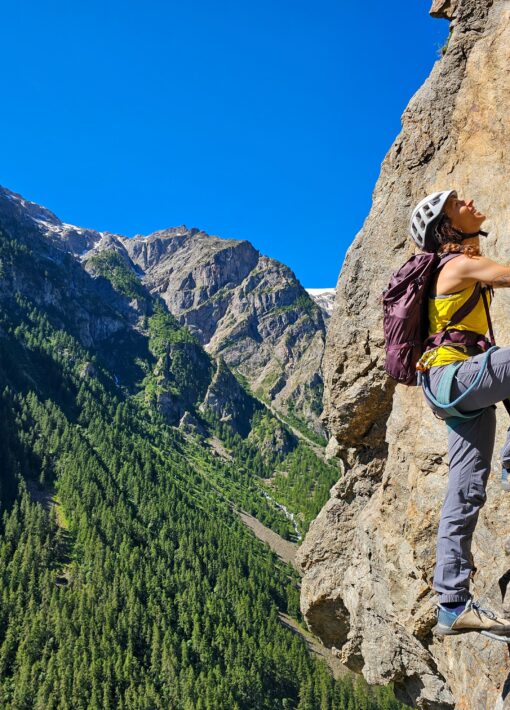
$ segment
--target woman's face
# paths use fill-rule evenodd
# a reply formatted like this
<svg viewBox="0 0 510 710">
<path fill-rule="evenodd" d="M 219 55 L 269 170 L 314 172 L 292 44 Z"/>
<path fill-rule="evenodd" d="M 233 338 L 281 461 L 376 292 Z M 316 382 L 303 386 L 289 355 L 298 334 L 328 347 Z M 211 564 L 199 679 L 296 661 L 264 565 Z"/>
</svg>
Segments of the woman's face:
<svg viewBox="0 0 510 710">
<path fill-rule="evenodd" d="M 485 220 L 486 216 L 475 208 L 472 199 L 468 200 L 462 199 L 458 197 L 452 196 L 447 201 L 444 210 L 446 214 L 449 218 L 454 228 L 462 232 L 470 233 L 478 231 Z"/>
</svg>

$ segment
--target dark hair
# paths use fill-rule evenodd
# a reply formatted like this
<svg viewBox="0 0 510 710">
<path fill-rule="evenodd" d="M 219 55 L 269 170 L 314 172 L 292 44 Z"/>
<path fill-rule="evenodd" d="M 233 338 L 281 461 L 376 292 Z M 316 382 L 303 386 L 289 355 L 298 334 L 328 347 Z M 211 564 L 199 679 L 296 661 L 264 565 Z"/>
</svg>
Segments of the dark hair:
<svg viewBox="0 0 510 710">
<path fill-rule="evenodd" d="M 464 238 L 463 234 L 454 228 L 451 221 L 447 215 L 443 213 L 434 229 L 434 238 L 437 245 L 437 251 L 442 254 L 445 253 L 459 252 L 464 254 L 470 258 L 474 256 L 480 256 L 480 246 L 471 245 L 461 245 Z"/>
</svg>

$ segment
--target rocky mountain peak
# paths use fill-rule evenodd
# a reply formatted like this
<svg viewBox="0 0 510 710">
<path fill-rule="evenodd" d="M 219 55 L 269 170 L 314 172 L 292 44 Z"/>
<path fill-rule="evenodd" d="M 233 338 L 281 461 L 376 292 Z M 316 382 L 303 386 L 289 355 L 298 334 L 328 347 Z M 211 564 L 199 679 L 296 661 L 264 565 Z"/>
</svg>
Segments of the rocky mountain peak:
<svg viewBox="0 0 510 710">
<path fill-rule="evenodd" d="M 28 200 L 19 194 L 11 191 L 4 187 L 0 186 L 0 199 L 8 201 L 17 214 L 25 219 L 28 218 L 35 222 L 39 222 L 56 227 L 62 227 L 63 223 L 57 216 L 48 209 L 42 206 Z"/>
<path fill-rule="evenodd" d="M 257 396 L 267 398 L 286 413 L 288 405 L 307 419 L 318 432 L 323 431 L 318 417 L 322 408 L 322 380 L 320 371 L 325 335 L 325 325 L 321 310 L 309 296 L 289 267 L 262 254 L 247 240 L 225 239 L 198 230 L 170 232 L 166 230 L 142 238 L 124 239 L 123 243 L 132 261 L 144 272 L 143 281 L 151 291 L 160 295 L 181 324 L 190 328 L 210 354 L 222 356 L 228 364 L 248 380 Z"/>
<path fill-rule="evenodd" d="M 307 292 L 317 304 L 320 308 L 325 318 L 329 319 L 332 313 L 335 299 L 335 288 L 306 288 Z"/>
<path fill-rule="evenodd" d="M 42 206 L 28 200 L 0 185 L 0 224 L 14 234 L 24 233 L 28 235 L 32 232 L 43 235 L 55 246 L 80 256 L 96 246 L 102 237 L 101 233 L 62 222 L 53 212 Z"/>
</svg>

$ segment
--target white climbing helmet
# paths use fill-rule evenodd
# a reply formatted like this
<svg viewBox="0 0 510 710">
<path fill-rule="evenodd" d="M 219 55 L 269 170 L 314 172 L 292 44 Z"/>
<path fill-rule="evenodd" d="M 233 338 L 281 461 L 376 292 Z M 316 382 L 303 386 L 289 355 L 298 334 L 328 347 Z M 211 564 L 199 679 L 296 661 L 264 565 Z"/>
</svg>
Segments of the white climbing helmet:
<svg viewBox="0 0 510 710">
<path fill-rule="evenodd" d="M 412 214 L 409 226 L 409 233 L 419 248 L 425 251 L 435 251 L 436 246 L 433 240 L 433 229 L 442 213 L 447 199 L 452 195 L 457 196 L 456 190 L 445 190 L 432 193 L 419 202 Z"/>
</svg>

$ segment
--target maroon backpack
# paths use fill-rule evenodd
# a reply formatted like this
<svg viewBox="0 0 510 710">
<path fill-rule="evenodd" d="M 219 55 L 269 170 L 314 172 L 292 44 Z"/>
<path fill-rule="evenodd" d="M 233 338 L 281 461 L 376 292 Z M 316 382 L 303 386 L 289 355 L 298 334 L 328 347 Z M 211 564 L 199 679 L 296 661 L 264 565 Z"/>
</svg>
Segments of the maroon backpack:
<svg viewBox="0 0 510 710">
<path fill-rule="evenodd" d="M 482 294 L 488 320 L 492 341 L 493 337 L 485 291 L 478 282 L 469 299 L 455 312 L 444 330 L 428 337 L 428 293 L 433 275 L 449 260 L 456 257 L 459 253 L 441 255 L 423 252 L 413 256 L 397 271 L 393 274 L 382 296 L 384 314 L 383 319 L 386 358 L 384 367 L 387 373 L 400 382 L 407 385 L 417 385 L 416 365 L 424 351 L 442 344 L 461 344 L 478 347 L 483 352 L 492 344 L 482 335 L 470 331 L 449 330 L 473 310 Z"/>
</svg>

